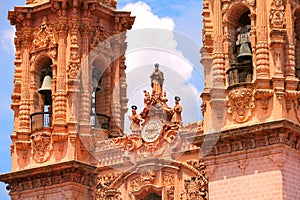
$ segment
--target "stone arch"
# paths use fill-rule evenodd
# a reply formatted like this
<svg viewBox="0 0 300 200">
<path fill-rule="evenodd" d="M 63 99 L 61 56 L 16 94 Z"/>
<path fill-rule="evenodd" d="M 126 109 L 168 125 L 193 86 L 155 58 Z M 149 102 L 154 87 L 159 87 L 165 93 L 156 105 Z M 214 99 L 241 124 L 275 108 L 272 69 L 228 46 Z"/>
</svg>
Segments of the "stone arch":
<svg viewBox="0 0 300 200">
<path fill-rule="evenodd" d="M 179 194 L 183 192 L 184 188 L 184 181 L 181 181 L 181 184 L 177 181 L 179 176 L 183 180 L 189 180 L 194 179 L 191 177 L 198 177 L 203 176 L 201 172 L 193 166 L 179 161 L 171 160 L 159 159 L 155 159 L 137 163 L 135 166 L 122 173 L 117 177 L 114 178 L 109 187 L 119 191 L 123 199 L 128 199 L 129 197 L 133 200 L 140 200 L 146 198 L 148 195 L 155 194 L 162 197 L 162 199 L 179 199 Z"/>
<path fill-rule="evenodd" d="M 232 3 L 224 16 L 224 20 L 223 20 L 225 24 L 224 29 L 224 35 L 228 37 L 229 43 L 227 51 L 228 51 L 229 55 L 228 54 L 229 60 L 236 61 L 236 58 L 235 58 L 233 53 L 234 49 L 234 45 L 237 38 L 237 29 L 241 24 L 245 25 L 246 24 L 254 26 L 251 23 L 250 17 L 246 15 L 254 14 L 253 13 L 252 8 L 250 7 L 246 4 L 242 2 L 234 2 L 236 3 Z M 251 44 L 252 46 L 255 44 Z"/>
<path fill-rule="evenodd" d="M 136 200 L 148 200 L 152 199 L 154 196 L 158 199 L 162 200 L 163 187 L 161 185 L 161 187 L 153 185 L 144 185 L 146 186 L 142 186 L 140 190 L 132 195 L 134 196 Z M 151 196 L 152 198 L 150 198 Z M 154 200 L 156 200 L 155 198 Z"/>
<path fill-rule="evenodd" d="M 224 25 L 224 37 L 225 35 L 224 49 L 225 57 L 227 57 L 225 65 L 227 70 L 226 73 L 227 74 L 228 86 L 230 86 L 241 83 L 251 83 L 252 81 L 253 68 L 252 65 L 252 48 L 255 44 L 251 44 L 250 32 L 254 25 L 253 17 L 251 20 L 250 16 L 255 14 L 254 9 L 247 4 L 243 2 L 235 2 L 230 5 L 229 8 L 225 14 L 223 19 Z"/>
<path fill-rule="evenodd" d="M 93 120 L 92 125 L 96 128 L 109 129 L 110 115 L 110 102 L 107 101 L 110 99 L 111 93 L 111 86 L 112 81 L 111 78 L 111 63 L 109 63 L 108 59 L 101 55 L 97 55 L 92 58 L 90 64 L 91 68 L 90 77 L 92 77 L 91 81 L 92 89 L 92 108 L 91 113 L 95 116 Z"/>
<path fill-rule="evenodd" d="M 235 2 L 231 4 L 230 5 L 227 11 L 224 16 L 223 21 L 226 23 L 230 23 L 237 26 L 238 24 L 239 19 L 245 12 L 249 11 L 251 13 L 249 14 L 254 14 L 252 7 L 248 6 L 246 3 L 242 2 Z"/>
<path fill-rule="evenodd" d="M 32 77 L 31 83 L 34 85 L 33 90 L 33 95 L 34 106 L 33 111 L 36 112 L 43 112 L 44 110 L 43 96 L 38 93 L 38 91 L 42 85 L 44 76 L 47 71 L 51 70 L 51 77 L 53 77 L 53 72 L 52 68 L 53 62 L 52 58 L 46 53 L 42 53 L 44 54 L 40 54 L 35 58 L 31 67 L 31 73 L 33 73 L 31 77 Z"/>
</svg>

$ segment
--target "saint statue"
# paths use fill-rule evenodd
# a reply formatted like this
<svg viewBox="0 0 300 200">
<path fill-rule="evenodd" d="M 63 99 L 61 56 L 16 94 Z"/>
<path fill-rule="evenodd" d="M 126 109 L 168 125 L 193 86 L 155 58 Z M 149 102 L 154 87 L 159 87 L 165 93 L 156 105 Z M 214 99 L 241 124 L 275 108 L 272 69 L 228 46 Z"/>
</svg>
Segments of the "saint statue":
<svg viewBox="0 0 300 200">
<path fill-rule="evenodd" d="M 163 71 L 162 73 L 159 69 L 159 65 L 157 62 L 155 65 L 155 69 L 153 73 L 152 73 L 150 77 L 151 79 L 152 94 L 154 94 L 156 99 L 160 99 L 162 96 L 162 87 L 164 79 Z"/>
<path fill-rule="evenodd" d="M 129 116 L 129 119 L 133 122 L 130 125 L 130 129 L 133 135 L 134 134 L 140 134 L 140 122 L 142 121 L 142 117 L 138 114 L 137 115 L 136 109 L 137 111 L 137 106 L 133 106 L 131 107 L 132 109 L 132 114 L 133 115 Z"/>
<path fill-rule="evenodd" d="M 175 105 L 173 109 L 174 113 L 172 117 L 171 122 L 175 124 L 180 125 L 182 124 L 182 118 L 181 116 L 182 108 L 180 104 L 179 105 L 180 97 L 176 96 L 175 99 Z"/>
</svg>

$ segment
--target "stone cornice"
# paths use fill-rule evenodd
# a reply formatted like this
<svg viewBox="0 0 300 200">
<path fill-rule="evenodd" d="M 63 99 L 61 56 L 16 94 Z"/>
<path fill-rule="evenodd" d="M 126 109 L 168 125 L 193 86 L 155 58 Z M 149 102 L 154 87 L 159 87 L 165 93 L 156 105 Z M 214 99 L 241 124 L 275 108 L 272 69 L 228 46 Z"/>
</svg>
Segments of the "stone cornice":
<svg viewBox="0 0 300 200">
<path fill-rule="evenodd" d="M 259 124 L 251 125 L 244 127 L 207 134 L 198 135 L 194 139 L 193 145 L 201 146 L 204 142 L 204 141 L 208 143 L 214 141 L 218 141 L 214 145 L 212 149 L 208 154 L 208 156 L 218 155 L 230 153 L 252 149 L 280 144 L 285 145 L 297 150 L 300 150 L 300 139 L 296 133 L 300 131 L 300 125 L 296 123 L 292 122 L 288 120 L 277 120 L 279 121 L 268 122 Z"/>
<path fill-rule="evenodd" d="M 96 167 L 94 166 L 83 163 L 76 161 L 71 161 L 67 162 L 64 162 L 47 166 L 15 172 L 8 173 L 0 175 L 0 181 L 10 184 L 9 189 L 13 192 L 36 189 L 36 188 L 54 185 L 68 182 L 72 182 L 88 186 L 93 186 L 94 182 L 95 172 Z"/>
</svg>

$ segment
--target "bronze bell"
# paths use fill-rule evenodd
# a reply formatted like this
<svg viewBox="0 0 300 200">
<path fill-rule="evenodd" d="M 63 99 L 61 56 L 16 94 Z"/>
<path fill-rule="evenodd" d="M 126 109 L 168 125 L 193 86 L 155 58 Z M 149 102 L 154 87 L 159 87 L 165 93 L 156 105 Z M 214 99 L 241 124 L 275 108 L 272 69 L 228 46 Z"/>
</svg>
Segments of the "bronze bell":
<svg viewBox="0 0 300 200">
<path fill-rule="evenodd" d="M 242 43 L 240 47 L 239 53 L 237 57 L 238 59 L 243 61 L 251 59 L 252 55 L 251 50 L 248 43 Z"/>
<path fill-rule="evenodd" d="M 92 80 L 93 90 L 95 91 L 99 91 L 100 90 L 99 83 L 98 79 L 95 77 L 93 77 Z"/>
<path fill-rule="evenodd" d="M 44 105 L 52 105 L 52 99 L 51 94 L 52 94 L 51 90 L 52 82 L 51 77 L 50 75 L 46 75 L 43 80 L 43 82 L 41 87 L 38 91 L 38 93 L 42 94 L 44 98 Z"/>
</svg>

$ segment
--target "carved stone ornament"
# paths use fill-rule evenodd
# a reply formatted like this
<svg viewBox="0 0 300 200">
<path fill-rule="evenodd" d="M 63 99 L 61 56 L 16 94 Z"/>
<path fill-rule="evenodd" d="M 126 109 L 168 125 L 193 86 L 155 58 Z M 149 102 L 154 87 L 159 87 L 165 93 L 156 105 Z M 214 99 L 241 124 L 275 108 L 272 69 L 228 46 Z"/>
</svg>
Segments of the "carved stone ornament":
<svg viewBox="0 0 300 200">
<path fill-rule="evenodd" d="M 272 4 L 271 5 L 271 9 L 269 19 L 270 23 L 270 27 L 276 29 L 284 29 L 286 26 L 285 12 L 285 8 L 284 8 L 282 0 L 273 0 Z"/>
<path fill-rule="evenodd" d="M 113 200 L 117 200 L 121 199 L 120 197 L 121 193 L 117 190 L 113 188 L 111 188 L 111 185 L 116 178 L 122 175 L 122 173 L 120 172 L 114 172 L 114 173 L 103 175 L 99 175 L 98 178 L 96 188 L 96 200 L 106 200 L 108 199 Z"/>
<path fill-rule="evenodd" d="M 168 186 L 167 189 L 167 200 L 174 200 L 174 196 L 175 186 Z"/>
<path fill-rule="evenodd" d="M 132 192 L 139 191 L 144 185 L 153 184 L 156 178 L 155 171 L 151 169 L 144 169 L 139 176 L 135 178 L 130 181 L 130 191 Z"/>
<path fill-rule="evenodd" d="M 17 152 L 17 154 L 18 152 L 20 156 L 25 160 L 27 159 L 30 151 L 31 145 L 32 144 L 28 141 L 16 141 L 15 144 Z"/>
<path fill-rule="evenodd" d="M 33 158 L 36 162 L 41 163 L 46 162 L 49 157 L 50 157 L 52 148 L 53 148 L 52 145 L 51 133 L 49 132 L 37 132 L 31 135 L 32 146 L 32 150 Z"/>
<path fill-rule="evenodd" d="M 273 96 L 274 92 L 273 90 L 267 89 L 257 89 L 254 94 L 255 99 L 256 99 L 261 101 L 262 110 L 263 108 L 266 112 L 267 111 L 269 102 L 269 99 Z"/>
<path fill-rule="evenodd" d="M 68 74 L 68 78 L 71 79 L 77 79 L 79 75 L 79 64 L 75 63 L 70 63 L 72 64 L 68 65 L 68 69 L 67 70 Z"/>
<path fill-rule="evenodd" d="M 185 200 L 208 200 L 208 181 L 206 177 L 204 176 L 200 176 L 198 177 L 192 177 L 191 179 L 187 180 L 186 179 L 184 183 L 185 195 L 186 196 Z"/>
<path fill-rule="evenodd" d="M 101 47 L 106 49 L 110 49 L 111 48 L 111 44 L 109 39 L 109 35 L 105 30 L 101 23 L 102 22 L 99 22 L 94 29 L 94 36 L 93 36 L 91 44 L 90 43 L 91 48 L 93 48 L 99 45 Z"/>
<path fill-rule="evenodd" d="M 251 6 L 254 7 L 256 4 L 256 0 L 246 0 L 246 3 Z"/>
<path fill-rule="evenodd" d="M 208 200 L 208 180 L 206 174 L 206 168 L 205 164 L 201 161 L 193 160 L 191 160 L 186 162 L 190 165 L 191 165 L 199 171 L 200 172 L 196 173 L 200 175 L 197 177 L 191 177 L 191 179 L 184 180 L 184 191 L 181 193 L 180 198 L 182 200 Z"/>
<path fill-rule="evenodd" d="M 298 103 L 300 96 L 300 91 L 298 91 L 286 90 L 284 94 L 285 98 L 286 107 L 287 111 L 289 111 L 293 108 L 294 111 L 296 115 L 297 120 L 300 122 L 300 115 L 298 109 Z"/>
<path fill-rule="evenodd" d="M 254 109 L 255 105 L 252 98 L 253 98 L 253 89 L 251 88 L 239 88 L 231 90 L 230 91 L 228 97 L 228 113 L 232 115 L 234 120 L 239 123 L 247 122 L 252 115 L 252 110 Z"/>
<path fill-rule="evenodd" d="M 206 173 L 206 167 L 203 161 L 199 160 L 187 160 L 187 164 L 188 164 L 194 167 L 199 172 L 203 175 L 207 174 Z"/>
<path fill-rule="evenodd" d="M 238 162 L 238 166 L 240 169 L 242 174 L 245 174 L 246 167 L 248 166 L 249 162 L 247 159 L 242 159 L 244 160 L 239 160 Z"/>
<path fill-rule="evenodd" d="M 33 48 L 36 49 L 47 47 L 51 47 L 50 48 L 56 45 L 54 33 L 52 28 L 48 23 L 47 17 L 44 17 L 40 26 L 39 30 L 35 33 L 34 34 L 33 44 Z"/>
<path fill-rule="evenodd" d="M 163 128 L 159 133 L 158 138 L 156 141 L 150 142 L 146 142 L 139 136 L 127 136 L 116 138 L 111 139 L 110 142 L 110 146 L 116 146 L 124 149 L 126 151 L 131 153 L 127 154 L 133 159 L 136 159 L 136 161 L 145 159 L 146 158 L 152 158 L 164 156 L 169 156 L 172 152 L 172 148 L 175 148 L 180 144 L 181 140 L 179 135 L 178 134 L 178 130 L 169 130 L 165 131 Z M 137 157 L 133 156 L 136 155 Z"/>
<path fill-rule="evenodd" d="M 164 174 L 164 183 L 166 186 L 170 186 L 175 184 L 175 174 L 174 173 L 166 172 Z"/>
<path fill-rule="evenodd" d="M 58 143 L 58 149 L 61 154 L 64 150 L 65 143 L 68 137 L 67 133 L 52 133 L 52 137 L 53 141 L 54 142 Z"/>
</svg>

